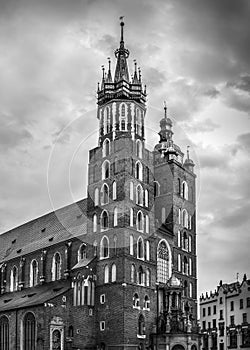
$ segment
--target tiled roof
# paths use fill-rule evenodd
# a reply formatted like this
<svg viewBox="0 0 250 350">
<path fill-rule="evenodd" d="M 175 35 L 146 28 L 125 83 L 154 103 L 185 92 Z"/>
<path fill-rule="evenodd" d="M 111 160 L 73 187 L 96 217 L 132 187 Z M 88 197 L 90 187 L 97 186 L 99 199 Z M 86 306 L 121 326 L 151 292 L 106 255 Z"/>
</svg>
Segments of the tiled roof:
<svg viewBox="0 0 250 350">
<path fill-rule="evenodd" d="M 0 263 L 32 252 L 44 248 L 48 247 L 57 243 L 65 241 L 74 237 L 78 237 L 87 233 L 87 218 L 86 214 L 87 210 L 87 198 L 80 201 L 51 212 L 15 228 L 0 235 Z"/>
<path fill-rule="evenodd" d="M 38 286 L 20 291 L 10 293 L 6 293 L 0 297 L 0 310 L 1 312 L 9 310 L 16 309 L 38 305 L 42 305 L 46 302 L 51 301 L 56 297 L 67 292 L 71 288 L 70 281 L 60 280 L 62 281 L 57 281 Z"/>
</svg>

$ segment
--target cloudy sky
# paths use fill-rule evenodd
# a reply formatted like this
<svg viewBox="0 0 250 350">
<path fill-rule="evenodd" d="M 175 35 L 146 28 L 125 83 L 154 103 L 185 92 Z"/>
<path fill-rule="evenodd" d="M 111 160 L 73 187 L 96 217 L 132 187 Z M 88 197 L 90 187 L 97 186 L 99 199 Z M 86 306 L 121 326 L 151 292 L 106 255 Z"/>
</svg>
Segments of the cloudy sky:
<svg viewBox="0 0 250 350">
<path fill-rule="evenodd" d="M 119 16 L 125 16 L 125 42 L 130 51 L 131 72 L 134 58 L 142 69 L 143 80 L 148 88 L 147 138 L 148 147 L 152 148 L 157 141 L 158 123 L 162 115 L 163 100 L 167 100 L 169 114 L 174 121 L 175 141 L 184 151 L 189 144 L 191 155 L 196 163 L 196 171 L 198 176 L 197 197 L 199 292 L 214 289 L 220 280 L 230 282 L 247 272 L 250 278 L 250 162 L 250 120 L 250 2 L 246 0 L 135 0 L 131 1 L 93 0 L 31 0 L 0 0 L 0 149 L 1 153 L 0 180 L 0 231 L 2 232 L 42 214 L 86 196 L 87 150 L 97 144 L 96 87 L 101 75 L 101 64 L 107 64 L 107 57 L 111 56 L 114 69 L 114 53 L 119 41 Z"/>
</svg>

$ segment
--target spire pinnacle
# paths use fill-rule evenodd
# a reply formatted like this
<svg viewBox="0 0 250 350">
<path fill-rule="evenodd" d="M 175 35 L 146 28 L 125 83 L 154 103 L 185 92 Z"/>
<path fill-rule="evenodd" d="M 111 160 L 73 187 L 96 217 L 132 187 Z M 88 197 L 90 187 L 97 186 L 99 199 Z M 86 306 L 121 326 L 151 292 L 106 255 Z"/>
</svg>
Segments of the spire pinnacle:
<svg viewBox="0 0 250 350">
<path fill-rule="evenodd" d="M 164 103 L 164 118 L 167 119 L 167 105 L 165 100 Z"/>
<path fill-rule="evenodd" d="M 123 17 L 124 16 L 120 17 L 121 23 L 120 21 L 121 31 L 120 48 L 115 51 L 115 55 L 117 59 L 116 67 L 115 71 L 114 82 L 119 82 L 117 81 L 125 80 L 129 83 L 129 73 L 127 63 L 127 59 L 129 55 L 129 50 L 125 48 L 124 41 L 124 24 Z"/>
<path fill-rule="evenodd" d="M 189 161 L 190 157 L 189 150 L 190 146 L 188 144 L 187 149 L 187 158 Z"/>
<path fill-rule="evenodd" d="M 123 30 L 124 24 L 124 20 L 123 22 L 124 16 L 120 16 L 120 22 L 121 32 L 121 36 L 120 43 L 124 43 L 124 28 Z"/>
<path fill-rule="evenodd" d="M 108 83 L 112 83 L 112 79 L 111 68 L 111 60 L 109 56 L 108 59 L 108 68 L 107 81 Z"/>
</svg>

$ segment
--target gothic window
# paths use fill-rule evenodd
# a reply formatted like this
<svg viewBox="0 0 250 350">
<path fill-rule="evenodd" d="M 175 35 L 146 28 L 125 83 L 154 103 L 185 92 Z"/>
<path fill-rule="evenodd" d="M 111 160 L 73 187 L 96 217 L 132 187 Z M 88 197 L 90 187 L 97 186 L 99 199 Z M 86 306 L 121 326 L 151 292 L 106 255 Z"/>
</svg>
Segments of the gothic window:
<svg viewBox="0 0 250 350">
<path fill-rule="evenodd" d="M 145 320 L 143 315 L 141 314 L 138 319 L 138 335 L 143 336 L 141 335 L 145 335 Z"/>
<path fill-rule="evenodd" d="M 189 275 L 192 276 L 192 260 L 193 259 L 189 258 Z"/>
<path fill-rule="evenodd" d="M 188 244 L 189 252 L 191 252 L 192 248 L 192 238 L 190 234 L 189 236 L 189 243 Z"/>
<path fill-rule="evenodd" d="M 131 234 L 129 238 L 130 239 L 129 246 L 130 255 L 131 255 L 135 254 L 133 252 L 133 243 L 134 245 L 133 240 L 133 235 Z"/>
<path fill-rule="evenodd" d="M 109 139 L 105 139 L 103 143 L 103 157 L 105 157 L 109 156 L 110 152 L 110 141 Z"/>
<path fill-rule="evenodd" d="M 150 261 L 148 260 L 150 260 L 150 244 L 148 240 L 146 242 L 146 260 Z"/>
<path fill-rule="evenodd" d="M 145 191 L 145 206 L 148 207 L 149 205 L 149 193 L 147 189 Z"/>
<path fill-rule="evenodd" d="M 192 282 L 190 282 L 189 287 L 189 295 L 191 299 L 193 296 L 193 287 Z"/>
<path fill-rule="evenodd" d="M 141 140 L 137 140 L 136 143 L 136 156 L 140 158 L 142 158 L 142 144 Z"/>
<path fill-rule="evenodd" d="M 136 189 L 136 204 L 141 205 L 139 206 L 143 206 L 143 189 L 141 185 L 139 184 Z"/>
<path fill-rule="evenodd" d="M 182 186 L 182 197 L 187 200 L 188 200 L 188 186 L 186 182 L 187 181 L 183 181 Z"/>
<path fill-rule="evenodd" d="M 108 265 L 105 265 L 104 270 L 104 283 L 108 283 L 109 281 L 109 269 Z"/>
<path fill-rule="evenodd" d="M 160 195 L 160 185 L 158 181 L 154 181 L 154 196 L 157 197 Z"/>
<path fill-rule="evenodd" d="M 126 108 L 125 104 L 122 104 L 121 107 L 121 113 L 120 126 L 120 130 L 125 131 L 126 129 L 127 120 L 126 115 Z"/>
<path fill-rule="evenodd" d="M 97 216 L 95 213 L 93 216 L 93 220 L 92 218 L 93 222 L 93 231 L 94 233 L 97 232 Z"/>
<path fill-rule="evenodd" d="M 108 133 L 110 130 L 111 123 L 110 122 L 110 111 L 109 107 L 106 107 L 104 111 L 104 134 Z"/>
<path fill-rule="evenodd" d="M 3 350 L 9 350 L 9 321 L 7 317 L 6 316 L 2 316 L 0 319 L 0 349 Z"/>
<path fill-rule="evenodd" d="M 139 308 L 139 297 L 137 293 L 135 293 L 133 297 L 133 307 L 138 308 Z"/>
<path fill-rule="evenodd" d="M 97 206 L 99 205 L 99 189 L 97 188 L 95 188 L 94 195 L 94 205 Z"/>
<path fill-rule="evenodd" d="M 178 229 L 177 237 L 177 241 L 178 247 L 181 247 L 181 233 Z"/>
<path fill-rule="evenodd" d="M 140 285 L 144 285 L 144 272 L 142 266 L 140 266 L 138 270 L 138 284 Z"/>
<path fill-rule="evenodd" d="M 34 286 L 38 284 L 38 264 L 36 260 L 32 260 L 31 264 L 30 265 L 30 287 Z"/>
<path fill-rule="evenodd" d="M 117 237 L 115 234 L 113 239 L 114 247 L 114 255 L 118 254 L 117 253 Z"/>
<path fill-rule="evenodd" d="M 179 207 L 178 212 L 178 222 L 181 226 L 181 218 L 182 220 L 181 214 L 181 210 Z"/>
<path fill-rule="evenodd" d="M 111 282 L 115 282 L 116 280 L 116 270 L 117 272 L 116 265 L 114 264 L 112 264 L 111 271 Z"/>
<path fill-rule="evenodd" d="M 150 171 L 148 167 L 146 167 L 146 177 L 145 181 L 148 185 L 149 184 L 150 178 Z"/>
<path fill-rule="evenodd" d="M 115 181 L 114 180 L 112 188 L 113 190 L 113 200 L 116 200 L 117 198 L 117 185 Z"/>
<path fill-rule="evenodd" d="M 181 256 L 182 255 L 178 254 L 178 271 L 181 272 L 182 271 L 181 264 Z"/>
<path fill-rule="evenodd" d="M 10 290 L 11 292 L 16 291 L 17 291 L 18 287 L 18 270 L 16 266 L 14 266 L 11 271 L 10 278 Z"/>
<path fill-rule="evenodd" d="M 183 209 L 182 214 L 182 225 L 183 227 L 188 229 L 188 214 L 186 210 L 187 209 Z"/>
<path fill-rule="evenodd" d="M 133 200 L 134 195 L 133 191 L 134 192 L 133 182 L 131 180 L 130 185 L 130 200 Z"/>
<path fill-rule="evenodd" d="M 181 187 L 181 182 L 179 177 L 178 180 L 178 193 L 180 196 L 182 192 Z"/>
<path fill-rule="evenodd" d="M 105 160 L 102 165 L 102 178 L 103 180 L 109 178 L 110 176 L 110 162 L 107 160 Z"/>
<path fill-rule="evenodd" d="M 150 287 L 148 286 L 150 286 L 150 282 L 151 276 L 150 271 L 148 268 L 146 271 L 146 286 Z"/>
<path fill-rule="evenodd" d="M 183 273 L 187 275 L 188 273 L 188 261 L 186 256 L 184 256 L 183 263 Z"/>
<path fill-rule="evenodd" d="M 150 225 L 149 221 L 149 217 L 147 214 L 145 218 L 146 218 L 146 233 L 149 233 L 149 229 Z"/>
<path fill-rule="evenodd" d="M 101 230 L 103 231 L 108 229 L 109 227 L 109 218 L 108 213 L 105 209 L 101 214 Z"/>
<path fill-rule="evenodd" d="M 165 240 L 161 240 L 158 245 L 157 252 L 157 281 L 159 282 L 166 283 L 170 276 L 170 272 L 169 271 L 171 266 L 170 251 L 166 241 Z"/>
<path fill-rule="evenodd" d="M 162 209 L 162 215 L 161 213 L 162 217 L 161 220 L 162 218 L 162 224 L 165 224 L 166 220 L 166 209 L 164 206 Z"/>
<path fill-rule="evenodd" d="M 83 260 L 81 259 L 86 259 L 86 244 L 84 243 L 80 245 L 78 252 L 78 261 Z"/>
<path fill-rule="evenodd" d="M 140 259 L 144 259 L 144 245 L 142 237 L 139 237 L 137 243 L 137 258 Z"/>
<path fill-rule="evenodd" d="M 23 322 L 23 330 L 24 328 L 23 337 L 24 335 L 23 342 L 23 348 L 26 350 L 35 350 L 36 346 L 36 321 L 34 315 L 30 312 L 28 312 L 25 316 Z"/>
<path fill-rule="evenodd" d="M 108 258 L 109 256 L 109 242 L 107 237 L 105 236 L 104 236 L 101 241 L 100 248 L 100 250 L 101 256 L 99 257 L 104 258 Z"/>
<path fill-rule="evenodd" d="M 143 167 L 140 161 L 138 161 L 136 162 L 135 171 L 135 175 L 136 179 L 140 179 L 138 180 L 143 181 Z"/>
<path fill-rule="evenodd" d="M 118 209 L 116 208 L 114 208 L 114 227 L 118 225 Z"/>
<path fill-rule="evenodd" d="M 74 336 L 74 329 L 72 325 L 70 325 L 68 329 L 68 337 L 73 338 Z"/>
<path fill-rule="evenodd" d="M 130 208 L 130 226 L 133 227 L 133 208 Z"/>
<path fill-rule="evenodd" d="M 144 299 L 144 308 L 147 310 L 151 309 L 150 308 L 150 301 L 148 296 L 146 295 Z"/>
<path fill-rule="evenodd" d="M 135 269 L 135 265 L 133 263 L 131 266 L 131 277 L 130 278 L 132 283 L 135 283 L 135 271 L 136 273 Z"/>
<path fill-rule="evenodd" d="M 140 210 L 137 214 L 137 230 L 141 232 L 143 232 L 144 226 L 144 219 L 143 215 L 141 211 Z"/>
<path fill-rule="evenodd" d="M 184 282 L 184 288 L 183 293 L 184 297 L 187 297 L 188 295 L 188 284 L 186 280 Z"/>
<path fill-rule="evenodd" d="M 186 232 L 184 232 L 183 235 L 183 249 L 187 251 L 188 251 L 188 244 L 189 242 L 188 237 Z"/>
<path fill-rule="evenodd" d="M 55 253 L 53 257 L 52 270 L 52 279 L 53 281 L 58 280 L 61 278 L 61 257 L 59 253 L 57 253 L 59 252 Z"/>
<path fill-rule="evenodd" d="M 101 204 L 104 205 L 109 203 L 109 188 L 107 184 L 105 183 L 104 183 L 101 189 Z"/>
</svg>

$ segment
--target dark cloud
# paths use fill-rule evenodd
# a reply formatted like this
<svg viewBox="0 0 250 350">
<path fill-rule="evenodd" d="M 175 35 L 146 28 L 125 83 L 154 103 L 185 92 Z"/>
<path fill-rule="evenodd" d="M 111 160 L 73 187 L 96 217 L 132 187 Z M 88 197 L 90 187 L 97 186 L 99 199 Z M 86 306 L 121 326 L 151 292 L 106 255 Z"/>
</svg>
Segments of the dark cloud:
<svg viewBox="0 0 250 350">
<path fill-rule="evenodd" d="M 244 133 L 246 134 L 242 134 L 237 137 L 237 141 L 239 145 L 239 147 L 243 149 L 249 153 L 250 151 L 250 133 Z"/>
<path fill-rule="evenodd" d="M 237 81 L 229 82 L 227 83 L 227 87 L 233 87 L 239 90 L 242 90 L 246 92 L 250 93 L 250 75 L 242 75 Z"/>
</svg>

